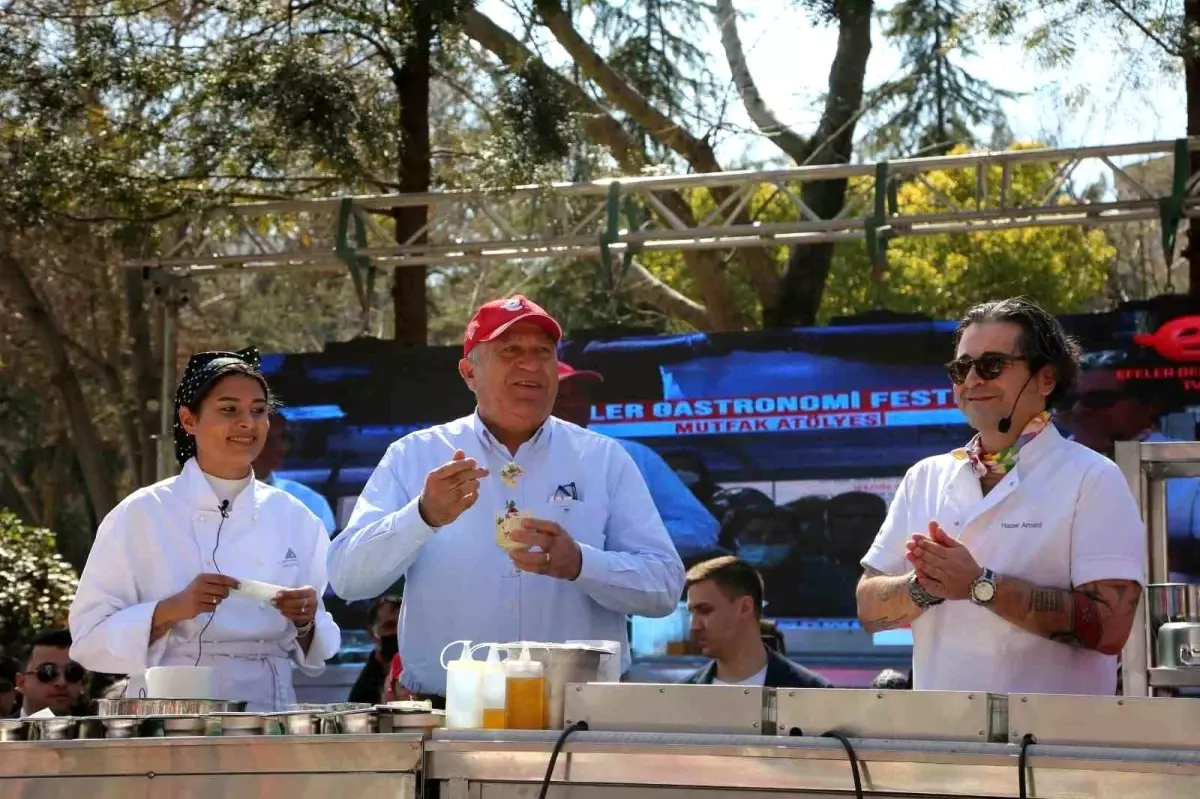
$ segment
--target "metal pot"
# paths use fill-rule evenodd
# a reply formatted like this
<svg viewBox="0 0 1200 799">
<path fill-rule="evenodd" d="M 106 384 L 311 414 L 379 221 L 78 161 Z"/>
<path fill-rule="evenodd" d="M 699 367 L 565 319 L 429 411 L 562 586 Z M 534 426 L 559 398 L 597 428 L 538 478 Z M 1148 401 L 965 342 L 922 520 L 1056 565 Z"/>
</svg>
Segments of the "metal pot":
<svg viewBox="0 0 1200 799">
<path fill-rule="evenodd" d="M 27 734 L 27 726 L 25 720 L 20 718 L 4 718 L 0 720 L 0 742 L 21 741 L 26 740 Z"/>
<path fill-rule="evenodd" d="M 1147 589 L 1148 605 L 1151 627 L 1156 630 L 1165 624 L 1179 622 L 1200 622 L 1200 585 L 1192 585 L 1179 583 L 1148 584 Z"/>
<path fill-rule="evenodd" d="M 1200 623 L 1190 622 L 1175 622 L 1162 625 L 1158 630 L 1157 641 L 1158 666 L 1165 668 L 1188 668 L 1200 666 Z"/>
<path fill-rule="evenodd" d="M 548 729 L 562 729 L 564 721 L 564 709 L 567 684 L 599 682 L 603 664 L 614 655 L 609 650 L 582 644 L 554 644 L 527 642 L 502 644 L 509 658 L 519 658 L 523 648 L 528 647 L 531 659 L 543 663 L 546 691 L 546 712 Z"/>
<path fill-rule="evenodd" d="M 156 720 L 161 721 L 163 735 L 169 737 L 192 736 L 204 736 L 206 732 L 206 720 L 204 716 L 196 715 L 174 715 L 161 717 Z"/>
</svg>

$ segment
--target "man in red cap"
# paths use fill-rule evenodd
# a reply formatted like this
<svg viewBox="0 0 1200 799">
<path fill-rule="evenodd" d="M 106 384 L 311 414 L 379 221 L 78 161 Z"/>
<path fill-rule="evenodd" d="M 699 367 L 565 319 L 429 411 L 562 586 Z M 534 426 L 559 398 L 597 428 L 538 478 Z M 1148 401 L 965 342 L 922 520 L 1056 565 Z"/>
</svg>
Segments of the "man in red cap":
<svg viewBox="0 0 1200 799">
<path fill-rule="evenodd" d="M 436 701 L 445 696 L 444 650 L 453 642 L 608 640 L 621 642 L 623 657 L 628 658 L 626 615 L 665 617 L 675 609 L 683 592 L 684 569 L 634 461 L 614 440 L 551 417 L 558 386 L 557 347 L 562 328 L 545 310 L 524 297 L 516 296 L 482 305 L 467 326 L 459 372 L 478 400 L 473 415 L 409 435 L 391 445 L 361 494 L 345 531 L 332 543 L 328 559 L 330 584 L 344 600 L 366 599 L 384 592 L 402 576 L 406 579 L 399 646 L 404 689 Z"/>
<path fill-rule="evenodd" d="M 711 555 L 716 551 L 720 524 L 665 460 L 650 447 L 630 439 L 614 439 L 631 457 L 645 481 L 664 524 L 681 557 L 686 560 Z M 602 375 L 596 371 L 577 370 L 561 360 L 558 365 L 559 388 L 553 414 L 558 418 L 586 428 L 590 422 L 593 389 L 603 381 Z"/>
</svg>

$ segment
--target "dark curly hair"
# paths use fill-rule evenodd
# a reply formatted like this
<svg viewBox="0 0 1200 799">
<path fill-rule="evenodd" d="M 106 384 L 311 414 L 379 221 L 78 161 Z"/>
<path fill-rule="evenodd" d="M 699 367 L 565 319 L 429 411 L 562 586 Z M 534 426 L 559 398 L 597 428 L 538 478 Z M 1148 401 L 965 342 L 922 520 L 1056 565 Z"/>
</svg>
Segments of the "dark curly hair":
<svg viewBox="0 0 1200 799">
<path fill-rule="evenodd" d="M 1033 301 L 1024 297 L 1016 297 L 977 305 L 968 310 L 959 322 L 953 339 L 956 352 L 964 331 L 973 324 L 992 322 L 1016 323 L 1022 330 L 1018 343 L 1020 353 L 1027 361 L 1032 375 L 1047 365 L 1052 368 L 1056 383 L 1046 402 L 1047 409 L 1055 408 L 1073 393 L 1079 376 L 1081 352 L 1079 345 L 1067 335 L 1060 322 Z"/>
</svg>

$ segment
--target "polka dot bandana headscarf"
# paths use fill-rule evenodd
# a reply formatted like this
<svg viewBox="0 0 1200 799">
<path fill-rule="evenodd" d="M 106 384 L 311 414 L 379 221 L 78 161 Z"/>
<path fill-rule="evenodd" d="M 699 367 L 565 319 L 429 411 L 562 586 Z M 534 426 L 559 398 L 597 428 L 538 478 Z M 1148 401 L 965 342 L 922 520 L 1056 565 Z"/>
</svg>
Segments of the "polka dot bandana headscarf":
<svg viewBox="0 0 1200 799">
<path fill-rule="evenodd" d="M 252 347 L 235 352 L 205 352 L 194 355 L 190 358 L 175 395 L 174 408 L 175 412 L 174 437 L 176 459 L 181 467 L 196 454 L 196 442 L 194 436 L 185 431 L 179 419 L 179 409 L 185 406 L 194 407 L 197 399 L 203 396 L 220 378 L 233 371 L 232 367 L 249 366 L 257 372 L 260 368 L 260 358 L 257 350 Z"/>
</svg>

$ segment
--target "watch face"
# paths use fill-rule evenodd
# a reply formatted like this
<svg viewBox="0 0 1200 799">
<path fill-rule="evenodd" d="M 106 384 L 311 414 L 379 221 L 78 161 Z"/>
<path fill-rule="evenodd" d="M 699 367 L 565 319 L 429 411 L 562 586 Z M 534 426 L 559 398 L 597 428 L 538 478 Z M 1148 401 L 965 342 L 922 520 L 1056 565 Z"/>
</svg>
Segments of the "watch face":
<svg viewBox="0 0 1200 799">
<path fill-rule="evenodd" d="M 972 588 L 972 596 L 977 602 L 984 603 L 990 602 L 994 598 L 996 590 L 994 583 L 981 581 L 975 584 Z"/>
</svg>

